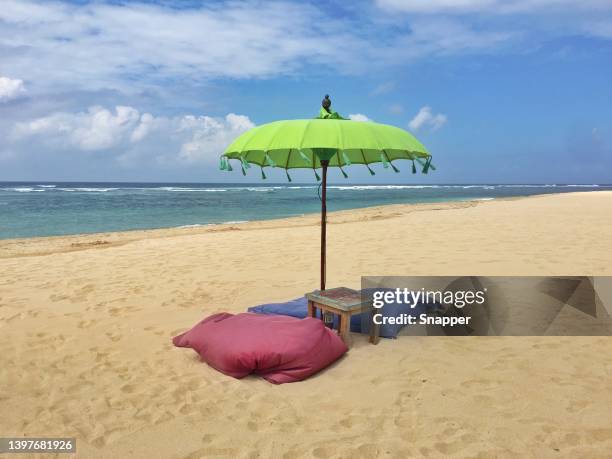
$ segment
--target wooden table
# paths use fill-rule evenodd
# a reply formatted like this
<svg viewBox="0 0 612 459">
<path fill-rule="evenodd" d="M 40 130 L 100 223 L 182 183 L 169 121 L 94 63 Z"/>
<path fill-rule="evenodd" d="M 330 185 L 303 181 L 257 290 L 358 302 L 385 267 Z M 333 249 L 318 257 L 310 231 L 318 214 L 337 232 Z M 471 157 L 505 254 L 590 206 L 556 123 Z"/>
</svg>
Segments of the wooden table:
<svg viewBox="0 0 612 459">
<path fill-rule="evenodd" d="M 362 298 L 360 291 L 342 287 L 318 291 L 305 294 L 308 301 L 308 316 L 317 318 L 317 310 L 321 310 L 321 320 L 324 320 L 324 314 L 327 312 L 337 315 L 339 319 L 338 326 L 338 331 L 339 335 L 346 345 L 350 346 L 350 328 L 351 316 L 371 310 L 371 303 Z M 377 344 L 379 340 L 379 327 L 371 323 L 370 332 L 370 343 Z"/>
</svg>

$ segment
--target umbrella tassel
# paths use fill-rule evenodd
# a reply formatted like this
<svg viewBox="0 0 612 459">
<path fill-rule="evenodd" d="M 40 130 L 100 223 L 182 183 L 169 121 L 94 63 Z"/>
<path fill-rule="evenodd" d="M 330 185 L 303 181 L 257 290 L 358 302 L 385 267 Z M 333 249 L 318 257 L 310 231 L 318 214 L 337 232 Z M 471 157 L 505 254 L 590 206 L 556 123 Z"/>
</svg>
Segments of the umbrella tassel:
<svg viewBox="0 0 612 459">
<path fill-rule="evenodd" d="M 246 171 L 244 166 L 241 162 L 241 169 L 243 176 L 246 176 Z"/>
<path fill-rule="evenodd" d="M 414 174 L 418 173 L 417 172 L 416 166 L 414 160 L 412 160 L 412 173 Z"/>
<path fill-rule="evenodd" d="M 365 164 L 365 165 L 372 176 L 376 175 L 375 174 L 375 172 L 370 168 L 368 164 Z"/>
<path fill-rule="evenodd" d="M 422 168 L 422 173 L 427 174 L 429 168 L 427 164 L 428 160 L 429 162 L 429 158 L 425 161 L 424 161 L 420 158 L 416 158 L 416 160 Z"/>
<path fill-rule="evenodd" d="M 245 156 L 241 156 L 240 159 L 242 163 L 243 168 L 248 169 L 251 167 L 250 165 L 244 157 Z"/>
<path fill-rule="evenodd" d="M 227 170 L 227 165 L 226 161 L 227 161 L 225 157 L 223 156 L 221 156 L 220 159 L 219 169 L 222 170 Z"/>
<path fill-rule="evenodd" d="M 262 168 L 261 166 L 261 171 L 262 179 L 266 180 L 265 179 L 267 178 L 264 172 L 263 166 Z"/>
<path fill-rule="evenodd" d="M 343 170 L 343 168 L 339 166 L 339 168 L 341 172 L 345 179 L 349 178 L 348 177 L 347 173 Z"/>
<path fill-rule="evenodd" d="M 431 163 L 431 156 L 430 156 L 425 163 L 425 164 L 422 171 L 425 174 L 427 174 L 429 170 Z"/>
<path fill-rule="evenodd" d="M 394 165 L 385 150 L 382 155 L 381 153 L 381 157 L 384 155 L 385 159 L 388 161 L 388 166 L 389 164 L 395 173 L 399 173 L 400 172 L 398 168 Z M 385 167 L 389 167 L 387 166 L 385 165 Z M 384 162 L 383 163 L 384 165 Z"/>
<path fill-rule="evenodd" d="M 269 166 L 274 167 L 276 167 L 276 165 L 272 159 L 267 152 L 265 155 L 265 159 Z"/>
<path fill-rule="evenodd" d="M 385 169 L 389 167 L 389 162 L 385 154 L 386 153 L 381 153 L 380 156 L 381 161 L 383 164 L 383 166 Z"/>
<path fill-rule="evenodd" d="M 351 162 L 346 152 L 342 152 L 342 158 L 345 164 L 345 166 L 350 166 L 351 164 Z"/>
<path fill-rule="evenodd" d="M 289 174 L 287 168 L 286 171 L 286 175 L 289 182 L 292 182 L 292 180 Z"/>
<path fill-rule="evenodd" d="M 226 159 L 226 164 L 227 168 L 226 170 L 230 172 L 234 170 L 233 169 L 229 161 L 229 160 Z"/>
<path fill-rule="evenodd" d="M 310 163 L 311 161 L 308 157 L 302 150 L 298 150 L 300 156 L 305 162 Z"/>
<path fill-rule="evenodd" d="M 313 169 L 315 176 L 317 181 L 320 181 L 321 179 L 316 170 Z"/>
</svg>

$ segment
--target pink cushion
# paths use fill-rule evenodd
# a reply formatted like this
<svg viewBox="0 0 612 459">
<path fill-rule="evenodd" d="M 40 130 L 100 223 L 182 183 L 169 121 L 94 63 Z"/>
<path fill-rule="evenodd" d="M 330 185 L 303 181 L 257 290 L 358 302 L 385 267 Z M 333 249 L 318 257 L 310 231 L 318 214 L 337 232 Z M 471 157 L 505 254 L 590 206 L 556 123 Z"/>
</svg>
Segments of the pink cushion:
<svg viewBox="0 0 612 459">
<path fill-rule="evenodd" d="M 206 318 L 190 330 L 173 338 L 174 345 L 178 347 L 188 347 L 194 349 L 203 361 L 224 374 L 237 378 L 241 378 L 253 373 L 260 375 L 270 382 L 278 384 L 303 380 L 334 362 L 347 351 L 347 347 L 335 332 L 325 327 L 321 320 L 310 318 L 299 319 L 287 316 L 244 313 L 239 314 L 219 313 Z"/>
</svg>

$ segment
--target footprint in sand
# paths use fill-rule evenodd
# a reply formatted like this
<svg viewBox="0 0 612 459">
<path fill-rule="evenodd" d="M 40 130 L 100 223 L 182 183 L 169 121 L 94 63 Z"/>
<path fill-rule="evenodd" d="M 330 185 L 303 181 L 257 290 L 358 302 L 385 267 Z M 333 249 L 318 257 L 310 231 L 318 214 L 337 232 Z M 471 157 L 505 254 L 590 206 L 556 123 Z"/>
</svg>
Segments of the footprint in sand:
<svg viewBox="0 0 612 459">
<path fill-rule="evenodd" d="M 69 298 L 70 302 L 73 303 L 82 302 L 86 300 L 90 294 L 94 292 L 95 288 L 94 284 L 88 284 L 80 288 L 75 291 L 73 296 Z"/>
<path fill-rule="evenodd" d="M 65 300 L 69 298 L 69 296 L 65 295 L 55 294 L 53 294 L 48 297 L 51 302 L 59 302 Z"/>
<path fill-rule="evenodd" d="M 324 458 L 326 459 L 335 455 L 337 451 L 337 448 L 328 446 L 324 446 L 322 447 L 317 447 L 312 450 L 312 455 L 317 458 Z"/>
<path fill-rule="evenodd" d="M 135 391 L 136 387 L 136 386 L 128 384 L 125 385 L 121 387 L 121 391 L 128 394 L 132 394 Z"/>
<path fill-rule="evenodd" d="M 599 442 L 608 441 L 612 440 L 612 428 L 598 428 L 596 429 L 590 429 L 586 431 L 587 435 L 593 440 Z"/>
<path fill-rule="evenodd" d="M 99 322 L 96 320 L 82 320 L 78 322 L 77 327 L 82 329 L 86 329 L 89 328 Z"/>
<path fill-rule="evenodd" d="M 187 459 L 203 459 L 211 457 L 237 457 L 238 452 L 238 448 L 224 448 L 206 447 L 197 450 L 184 457 Z"/>
<path fill-rule="evenodd" d="M 175 417 L 176 416 L 168 411 L 164 411 L 162 414 L 157 416 L 153 418 L 153 424 L 157 425 L 171 420 L 175 418 Z"/>
<path fill-rule="evenodd" d="M 567 407 L 567 411 L 570 413 L 575 413 L 582 410 L 591 404 L 587 401 L 571 401 Z"/>
<path fill-rule="evenodd" d="M 112 317 L 123 316 L 127 314 L 127 313 L 139 311 L 140 309 L 133 306 L 126 306 L 124 307 L 113 307 L 109 309 L 108 310 L 109 315 L 114 316 Z"/>
<path fill-rule="evenodd" d="M 106 332 L 105 334 L 111 341 L 116 342 L 122 339 L 123 335 L 119 333 L 111 332 Z"/>
</svg>

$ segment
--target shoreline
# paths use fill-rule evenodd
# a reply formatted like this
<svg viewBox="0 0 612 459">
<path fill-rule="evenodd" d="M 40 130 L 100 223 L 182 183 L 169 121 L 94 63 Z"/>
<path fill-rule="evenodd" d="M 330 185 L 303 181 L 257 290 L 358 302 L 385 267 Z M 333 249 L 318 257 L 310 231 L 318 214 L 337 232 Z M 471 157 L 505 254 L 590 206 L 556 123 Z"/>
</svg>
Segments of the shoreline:
<svg viewBox="0 0 612 459">
<path fill-rule="evenodd" d="M 169 227 L 58 235 L 0 239 L 0 259 L 17 257 L 50 255 L 56 253 L 71 252 L 101 248 L 116 247 L 140 240 L 189 236 L 230 231 L 247 231 L 293 227 L 320 226 L 320 213 L 309 213 L 296 216 L 237 222 L 185 225 Z M 582 191 L 558 193 L 548 193 L 523 196 L 499 197 L 487 199 L 476 199 L 438 202 L 434 203 L 409 203 L 380 205 L 347 209 L 328 212 L 328 225 L 351 223 L 357 221 L 377 219 L 390 219 L 414 212 L 433 210 L 450 210 L 473 207 L 497 202 L 523 200 L 552 196 L 601 193 L 611 192 L 608 189 L 599 191 Z"/>
</svg>

